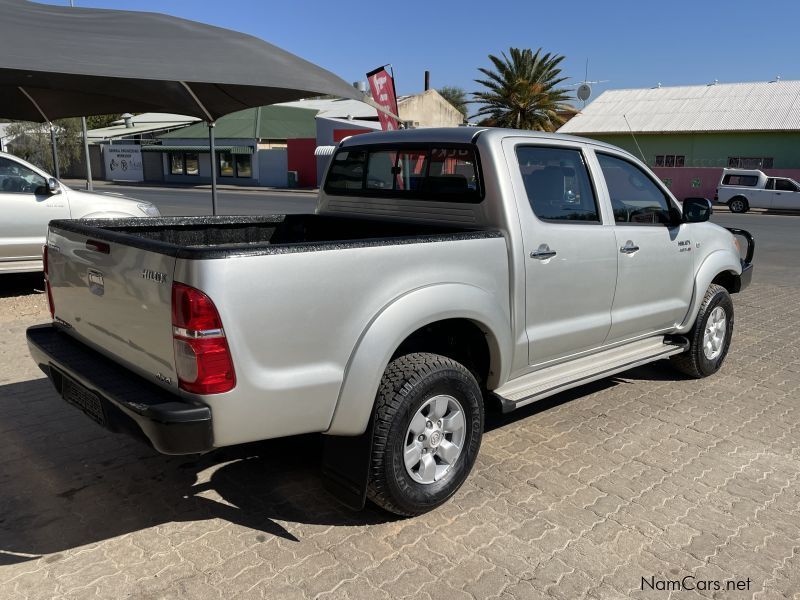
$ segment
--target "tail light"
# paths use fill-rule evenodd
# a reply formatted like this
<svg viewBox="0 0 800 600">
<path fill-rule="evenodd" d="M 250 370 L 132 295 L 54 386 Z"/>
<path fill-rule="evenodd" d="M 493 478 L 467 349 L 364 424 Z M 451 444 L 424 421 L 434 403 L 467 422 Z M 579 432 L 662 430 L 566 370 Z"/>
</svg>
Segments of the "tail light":
<svg viewBox="0 0 800 600">
<path fill-rule="evenodd" d="M 236 383 L 233 363 L 219 314 L 211 299 L 201 291 L 181 283 L 174 282 L 172 289 L 172 317 L 174 348 L 176 369 L 180 388 L 192 393 L 201 394 L 214 394 L 226 392 L 234 388 Z"/>
<path fill-rule="evenodd" d="M 48 303 L 49 311 L 52 319 L 54 319 L 54 314 L 55 310 L 51 287 L 49 279 L 48 245 L 43 245 L 43 266 L 45 285 Z"/>
</svg>

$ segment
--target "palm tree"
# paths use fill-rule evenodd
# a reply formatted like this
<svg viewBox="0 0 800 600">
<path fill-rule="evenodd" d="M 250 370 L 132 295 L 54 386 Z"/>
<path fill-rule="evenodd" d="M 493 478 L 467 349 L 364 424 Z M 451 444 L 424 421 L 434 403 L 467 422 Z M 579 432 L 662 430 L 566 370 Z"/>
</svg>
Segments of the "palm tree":
<svg viewBox="0 0 800 600">
<path fill-rule="evenodd" d="M 465 90 L 456 86 L 443 86 L 436 91 L 455 108 L 465 116 L 467 112 L 467 96 Z"/>
<path fill-rule="evenodd" d="M 478 68 L 487 79 L 475 79 L 488 90 L 473 93 L 476 103 L 483 105 L 473 117 L 486 117 L 483 123 L 495 126 L 544 131 L 553 131 L 566 121 L 561 115 L 572 108 L 565 104 L 569 91 L 558 86 L 568 79 L 560 76 L 562 70 L 558 67 L 565 57 L 548 53 L 542 54 L 541 48 L 534 52 L 530 49 L 510 48 L 508 56 L 504 51 L 501 58 L 489 54 L 489 60 L 493 63 L 495 70 L 488 68 Z"/>
</svg>

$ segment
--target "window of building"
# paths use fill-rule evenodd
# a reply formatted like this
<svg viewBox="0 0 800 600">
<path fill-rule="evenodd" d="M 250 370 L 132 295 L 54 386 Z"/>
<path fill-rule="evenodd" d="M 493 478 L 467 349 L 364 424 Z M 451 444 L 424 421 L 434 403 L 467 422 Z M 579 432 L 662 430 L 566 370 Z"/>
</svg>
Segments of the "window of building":
<svg viewBox="0 0 800 600">
<path fill-rule="evenodd" d="M 185 153 L 184 158 L 185 174 L 188 175 L 195 176 L 199 175 L 199 157 L 198 153 Z"/>
<path fill-rule="evenodd" d="M 228 151 L 222 151 L 218 153 L 219 176 L 224 177 L 235 177 L 235 170 L 232 153 Z"/>
<path fill-rule="evenodd" d="M 252 178 L 252 159 L 251 155 L 243 154 L 239 154 L 235 156 L 236 176 L 240 178 Z"/>
<path fill-rule="evenodd" d="M 769 169 L 773 168 L 774 157 L 728 157 L 728 168 L 759 169 Z"/>
<path fill-rule="evenodd" d="M 726 174 L 723 178 L 723 185 L 752 187 L 757 185 L 758 181 L 758 176 L 754 175 L 748 175 Z"/>
<path fill-rule="evenodd" d="M 536 217 L 542 220 L 554 222 L 570 222 L 601 223 L 594 193 L 582 154 L 578 149 L 521 146 L 517 150 L 517 158 L 530 205 Z"/>
<path fill-rule="evenodd" d="M 342 149 L 334 155 L 325 183 L 325 191 L 331 194 L 349 194 L 379 197 L 416 198 L 439 201 L 462 202 L 480 202 L 479 172 L 474 150 L 466 147 L 394 147 L 383 145 L 370 148 Z"/>
<path fill-rule="evenodd" d="M 665 158 L 665 167 L 674 167 L 675 165 L 675 156 L 673 155 L 666 155 Z"/>
<path fill-rule="evenodd" d="M 199 158 L 197 153 L 188 153 L 177 152 L 169 154 L 170 168 L 170 173 L 173 175 L 189 175 L 194 176 L 199 175 Z"/>
<path fill-rule="evenodd" d="M 615 222 L 620 225 L 667 225 L 672 223 L 671 203 L 668 197 L 656 183 L 643 171 L 637 166 L 623 159 L 598 152 L 597 156 L 610 196 Z"/>
<path fill-rule="evenodd" d="M 685 164 L 685 155 L 656 155 L 655 160 L 654 167 L 683 167 Z"/>
<path fill-rule="evenodd" d="M 684 167 L 685 163 L 685 156 L 683 155 L 676 155 L 675 158 L 675 167 Z"/>
<path fill-rule="evenodd" d="M 170 167 L 170 173 L 173 175 L 184 175 L 184 155 L 181 153 L 169 153 Z"/>
<path fill-rule="evenodd" d="M 653 166 L 659 167 L 663 167 L 665 163 L 665 159 L 664 155 L 657 155 L 655 159 L 655 165 Z"/>
</svg>

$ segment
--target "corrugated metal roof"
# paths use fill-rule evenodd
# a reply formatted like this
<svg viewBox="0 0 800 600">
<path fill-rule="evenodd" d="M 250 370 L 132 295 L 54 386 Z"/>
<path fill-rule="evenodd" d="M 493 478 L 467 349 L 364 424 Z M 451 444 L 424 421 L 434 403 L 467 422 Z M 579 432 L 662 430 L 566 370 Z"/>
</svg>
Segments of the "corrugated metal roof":
<svg viewBox="0 0 800 600">
<path fill-rule="evenodd" d="M 270 105 L 239 111 L 222 117 L 216 121 L 215 136 L 220 139 L 275 139 L 312 138 L 316 137 L 316 127 L 315 122 L 316 110 L 288 106 Z M 159 139 L 204 139 L 208 137 L 208 129 L 203 122 L 163 135 Z"/>
<path fill-rule="evenodd" d="M 708 132 L 735 131 L 800 131 L 800 81 L 777 81 L 708 85 L 616 90 L 605 91 L 557 131 L 573 134 L 630 133 Z"/>
</svg>

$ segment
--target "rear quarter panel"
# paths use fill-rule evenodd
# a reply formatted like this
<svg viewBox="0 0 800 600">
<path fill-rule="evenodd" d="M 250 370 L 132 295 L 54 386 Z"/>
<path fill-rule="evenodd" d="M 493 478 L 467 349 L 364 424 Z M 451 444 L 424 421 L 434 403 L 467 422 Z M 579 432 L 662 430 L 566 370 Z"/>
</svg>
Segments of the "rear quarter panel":
<svg viewBox="0 0 800 600">
<path fill-rule="evenodd" d="M 341 247 L 321 245 L 320 250 L 211 260 L 178 260 L 174 279 L 200 288 L 212 298 L 220 313 L 236 369 L 237 387 L 229 393 L 202 398 L 212 408 L 215 444 L 219 446 L 329 429 L 345 375 L 354 350 L 378 314 L 413 290 L 453 282 L 478 288 L 493 298 L 500 314 L 491 318 L 509 323 L 508 270 L 504 237 L 486 238 Z M 413 314 L 401 330 L 411 333 L 426 314 Z M 359 401 L 371 408 L 378 386 L 373 384 Z M 355 377 L 381 378 L 385 363 L 374 373 L 357 373 Z M 391 354 L 396 347 L 396 339 L 386 339 L 385 353 Z M 459 307 L 459 298 L 452 298 L 453 307 Z"/>
</svg>

